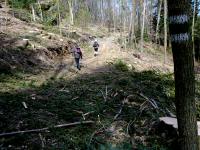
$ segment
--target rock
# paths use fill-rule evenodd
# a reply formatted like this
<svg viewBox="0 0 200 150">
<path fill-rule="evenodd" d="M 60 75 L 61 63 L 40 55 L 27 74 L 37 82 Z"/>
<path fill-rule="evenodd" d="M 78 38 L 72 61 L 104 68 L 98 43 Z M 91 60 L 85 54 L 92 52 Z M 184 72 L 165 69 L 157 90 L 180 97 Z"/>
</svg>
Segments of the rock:
<svg viewBox="0 0 200 150">
<path fill-rule="evenodd" d="M 50 35 L 49 34 L 48 39 L 52 39 L 52 36 Z"/>
<path fill-rule="evenodd" d="M 176 118 L 168 117 L 162 117 L 157 121 L 152 123 L 152 125 L 151 129 L 149 133 L 151 134 L 149 135 L 155 135 L 159 136 L 159 137 L 167 142 L 169 149 L 174 150 L 178 149 L 178 144 L 177 146 L 178 140 L 178 132 L 177 128 L 178 128 L 177 124 L 177 120 Z"/>
<path fill-rule="evenodd" d="M 138 54 L 134 54 L 132 55 L 136 58 L 141 59 L 141 56 Z"/>
<path fill-rule="evenodd" d="M 127 65 L 127 66 L 129 70 L 133 70 L 135 68 L 130 64 Z"/>
<path fill-rule="evenodd" d="M 29 43 L 28 39 L 22 39 L 24 40 L 19 40 L 15 41 L 14 46 L 13 44 L 14 48 L 18 47 L 16 48 L 25 49 L 29 44 Z"/>
<path fill-rule="evenodd" d="M 47 49 L 52 52 L 56 52 L 57 54 L 61 54 L 62 52 L 62 46 L 58 46 L 52 45 L 53 46 L 48 46 Z"/>
<path fill-rule="evenodd" d="M 2 59 L 0 59 L 0 73 L 10 73 L 12 69 L 11 65 L 7 62 Z"/>
<path fill-rule="evenodd" d="M 69 38 L 75 39 L 76 40 L 81 38 L 82 36 L 78 33 L 75 31 L 68 33 Z"/>
<path fill-rule="evenodd" d="M 178 129 L 177 119 L 176 118 L 168 117 L 162 117 L 158 119 L 165 124 L 174 128 L 174 129 Z M 197 121 L 198 132 L 198 136 L 200 136 L 200 121 Z"/>
<path fill-rule="evenodd" d="M 80 44 L 81 43 L 85 43 L 89 42 L 89 39 L 85 36 L 80 38 L 79 39 Z"/>
</svg>

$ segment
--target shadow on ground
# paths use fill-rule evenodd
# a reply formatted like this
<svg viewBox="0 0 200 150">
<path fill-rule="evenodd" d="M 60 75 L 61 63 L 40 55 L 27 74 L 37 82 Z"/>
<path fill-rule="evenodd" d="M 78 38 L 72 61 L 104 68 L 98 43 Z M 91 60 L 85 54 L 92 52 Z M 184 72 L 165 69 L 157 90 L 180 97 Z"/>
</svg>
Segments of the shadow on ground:
<svg viewBox="0 0 200 150">
<path fill-rule="evenodd" d="M 85 74 L 79 76 L 73 79 L 49 79 L 41 87 L 29 86 L 26 90 L 20 91 L 0 92 L 0 133 L 22 130 L 34 129 L 46 127 L 51 127 L 55 125 L 86 120 L 92 120 L 96 122 L 91 125 L 86 125 L 74 126 L 69 128 L 51 129 L 47 132 L 22 134 L 13 136 L 0 137 L 1 143 L 1 149 L 13 148 L 24 149 L 40 149 L 44 148 L 49 149 L 99 149 L 122 149 L 126 150 L 135 148 L 140 149 L 144 148 L 155 149 L 170 148 L 170 145 L 166 139 L 156 135 L 152 132 L 153 124 L 157 121 L 158 117 L 168 115 L 169 111 L 174 112 L 174 82 L 171 74 L 162 74 L 150 71 L 142 72 L 130 71 L 116 66 L 108 72 Z M 28 108 L 26 110 L 21 103 L 26 102 Z M 155 108 L 151 103 L 155 103 L 159 108 Z"/>
</svg>

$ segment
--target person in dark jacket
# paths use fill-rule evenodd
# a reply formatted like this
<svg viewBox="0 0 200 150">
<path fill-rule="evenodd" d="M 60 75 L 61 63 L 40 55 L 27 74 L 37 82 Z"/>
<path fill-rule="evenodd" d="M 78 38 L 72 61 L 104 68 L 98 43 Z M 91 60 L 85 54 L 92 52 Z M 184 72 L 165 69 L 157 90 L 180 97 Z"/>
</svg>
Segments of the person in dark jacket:
<svg viewBox="0 0 200 150">
<path fill-rule="evenodd" d="M 94 56 L 97 56 L 98 54 L 99 45 L 97 41 L 97 39 L 96 39 L 93 44 L 94 52 Z"/>
<path fill-rule="evenodd" d="M 75 60 L 76 66 L 78 70 L 81 70 L 80 63 L 80 59 L 82 59 L 82 52 L 79 46 L 75 46 L 77 47 L 73 49 L 75 50 L 73 51 Z"/>
</svg>

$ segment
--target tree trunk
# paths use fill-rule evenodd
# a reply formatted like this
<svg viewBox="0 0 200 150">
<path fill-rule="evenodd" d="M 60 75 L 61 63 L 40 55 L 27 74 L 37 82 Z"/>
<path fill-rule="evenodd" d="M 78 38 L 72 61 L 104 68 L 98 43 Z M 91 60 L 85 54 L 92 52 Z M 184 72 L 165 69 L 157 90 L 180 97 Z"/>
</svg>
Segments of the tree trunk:
<svg viewBox="0 0 200 150">
<path fill-rule="evenodd" d="M 111 0 L 107 0 L 108 4 L 108 32 L 111 32 L 112 16 L 112 12 L 111 5 Z"/>
<path fill-rule="evenodd" d="M 132 47 L 135 48 L 135 42 L 136 44 L 135 39 L 135 20 L 136 16 L 135 18 L 136 14 L 136 4 L 135 0 L 132 0 L 132 7 L 131 20 L 130 24 L 129 39 L 129 43 L 134 46 Z"/>
<path fill-rule="evenodd" d="M 137 6 L 138 4 L 137 8 L 138 6 L 138 11 L 137 15 L 138 13 L 137 18 L 138 19 L 137 22 L 138 22 L 137 25 L 137 32 L 140 33 L 141 29 L 141 16 L 142 8 L 142 4 L 141 0 L 137 0 Z"/>
<path fill-rule="evenodd" d="M 70 0 L 68 0 L 69 9 L 70 17 L 70 25 L 73 26 L 74 24 L 74 18 L 73 14 L 72 1 Z"/>
<path fill-rule="evenodd" d="M 116 23 L 115 10 L 115 3 L 113 6 L 112 12 L 113 10 L 113 27 L 114 27 L 113 31 L 115 34 L 116 30 Z"/>
<path fill-rule="evenodd" d="M 43 20 L 43 14 L 40 2 L 39 1 L 39 0 L 38 1 L 38 5 L 40 10 L 40 16 L 42 22 Z"/>
<path fill-rule="evenodd" d="M 166 64 L 167 58 L 167 0 L 164 0 L 164 64 Z"/>
<path fill-rule="evenodd" d="M 101 6 L 100 10 L 101 8 L 101 21 L 103 27 L 104 25 L 104 13 L 103 9 L 104 5 L 104 0 L 101 0 L 100 8 Z"/>
<path fill-rule="evenodd" d="M 161 14 L 162 4 L 163 0 L 159 0 L 158 13 L 157 19 L 156 32 L 156 43 L 159 44 L 160 44 L 159 39 L 158 41 L 159 37 L 159 30 L 160 18 Z"/>
<path fill-rule="evenodd" d="M 195 45 L 194 40 L 195 36 L 194 38 L 195 23 L 196 13 L 196 8 L 197 0 L 194 0 L 193 14 L 192 28 L 192 36 L 193 50 L 193 54 L 195 57 Z M 194 60 L 195 62 L 195 58 L 194 56 Z"/>
<path fill-rule="evenodd" d="M 35 10 L 32 3 L 31 7 L 32 11 L 32 16 L 34 23 L 36 20 L 35 14 Z"/>
<path fill-rule="evenodd" d="M 59 23 L 58 25 L 59 27 L 60 35 L 62 35 L 61 23 L 61 19 L 60 8 L 60 0 L 57 0 L 57 5 L 58 17 L 59 22 L 58 20 Z"/>
<path fill-rule="evenodd" d="M 145 20 L 145 16 L 146 12 L 145 14 L 146 10 L 146 0 L 142 0 L 143 2 L 143 7 L 142 16 L 143 16 L 141 30 L 141 36 L 140 49 L 141 53 L 143 51 L 144 39 L 144 32 Z"/>
<path fill-rule="evenodd" d="M 195 100 L 195 84 L 194 69 L 194 65 L 192 47 L 192 42 L 191 29 L 192 23 L 191 4 L 191 0 L 168 0 L 169 25 L 171 39 L 173 55 L 174 62 L 175 84 L 175 93 L 176 107 L 178 123 L 179 139 L 179 150 L 198 150 L 197 127 L 196 113 Z"/>
</svg>

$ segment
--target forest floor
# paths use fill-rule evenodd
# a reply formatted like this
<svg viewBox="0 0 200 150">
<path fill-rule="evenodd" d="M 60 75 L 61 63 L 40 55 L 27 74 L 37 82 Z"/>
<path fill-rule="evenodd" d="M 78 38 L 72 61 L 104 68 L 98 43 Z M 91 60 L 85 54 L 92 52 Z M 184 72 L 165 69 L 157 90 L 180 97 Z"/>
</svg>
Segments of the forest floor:
<svg viewBox="0 0 200 150">
<path fill-rule="evenodd" d="M 163 52 L 160 50 L 156 50 L 155 46 L 146 41 L 143 52 L 136 50 L 120 48 L 118 41 L 119 35 L 115 34 L 110 35 L 103 29 L 98 27 L 81 30 L 74 28 L 73 31 L 65 31 L 68 36 L 60 36 L 57 28 L 51 28 L 38 24 L 28 23 L 13 16 L 12 12 L 7 15 L 5 14 L 11 10 L 0 9 L 1 15 L 0 19 L 4 21 L 7 16 L 6 24 L 1 24 L 0 33 L 0 65 L 1 72 L 0 74 L 0 149 L 59 149 L 84 150 L 88 149 L 129 150 L 133 149 L 146 150 L 171 149 L 173 146 L 174 135 L 155 130 L 159 116 L 168 116 L 172 113 L 175 113 L 174 96 L 173 63 L 169 52 L 167 62 L 164 66 L 163 64 Z M 75 41 L 79 41 L 83 52 L 82 68 L 79 72 L 74 66 L 74 60 L 70 53 L 70 49 Z M 100 46 L 99 56 L 94 57 L 91 41 L 89 39 L 90 36 L 97 36 Z M 1 133 L 9 133 L 15 131 L 23 131 L 50 127 L 45 131 L 4 136 Z M 54 128 L 55 125 L 59 125 L 84 121 L 94 121 L 90 124 L 83 124 L 60 128 Z M 197 80 L 197 99 L 199 96 L 199 91 L 200 87 L 199 80 Z M 23 43 L 28 40 L 29 44 Z"/>
</svg>

